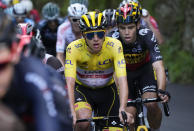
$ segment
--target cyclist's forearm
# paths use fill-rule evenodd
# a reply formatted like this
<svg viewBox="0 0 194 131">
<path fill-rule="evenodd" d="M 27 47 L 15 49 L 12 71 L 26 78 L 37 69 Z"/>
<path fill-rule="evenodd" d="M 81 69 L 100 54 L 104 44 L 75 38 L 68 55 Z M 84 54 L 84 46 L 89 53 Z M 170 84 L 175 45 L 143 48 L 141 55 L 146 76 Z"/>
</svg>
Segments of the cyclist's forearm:
<svg viewBox="0 0 194 131">
<path fill-rule="evenodd" d="M 75 112 L 74 107 L 75 100 L 74 97 L 74 91 L 75 79 L 70 77 L 67 77 L 66 79 L 68 91 L 68 94 L 70 103 L 71 113 L 74 113 Z"/>
<path fill-rule="evenodd" d="M 65 60 L 64 53 L 57 53 L 57 58 L 59 59 L 63 66 L 65 66 Z"/>
<path fill-rule="evenodd" d="M 166 79 L 165 70 L 163 64 L 163 62 L 162 61 L 158 61 L 153 63 L 153 67 L 156 73 L 157 79 L 157 81 L 158 89 L 165 90 L 166 88 Z"/>
<path fill-rule="evenodd" d="M 128 95 L 128 91 L 127 78 L 125 77 L 119 77 L 118 80 L 119 89 L 120 103 L 120 108 L 125 109 L 127 103 Z"/>
</svg>

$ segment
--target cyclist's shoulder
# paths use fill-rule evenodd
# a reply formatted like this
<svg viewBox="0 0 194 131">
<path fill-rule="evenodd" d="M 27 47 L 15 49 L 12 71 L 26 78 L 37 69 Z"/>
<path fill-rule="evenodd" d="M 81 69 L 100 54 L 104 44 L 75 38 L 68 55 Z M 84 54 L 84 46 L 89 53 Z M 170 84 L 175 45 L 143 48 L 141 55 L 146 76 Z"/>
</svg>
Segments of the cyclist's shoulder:
<svg viewBox="0 0 194 131">
<path fill-rule="evenodd" d="M 149 28 L 143 26 L 139 28 L 141 29 L 138 30 L 138 38 L 145 42 L 147 45 L 152 45 L 153 43 L 157 44 L 157 42 L 156 38 L 154 34 Z"/>
<path fill-rule="evenodd" d="M 37 26 L 40 30 L 41 29 L 47 25 L 47 20 L 43 19 L 37 24 Z"/>
<path fill-rule="evenodd" d="M 105 39 L 106 47 L 110 47 L 115 48 L 121 45 L 121 44 L 120 40 L 116 39 L 117 38 L 109 37 L 107 36 Z M 106 45 L 111 45 L 109 46 Z"/>
<path fill-rule="evenodd" d="M 146 37 L 153 34 L 153 33 L 148 27 L 144 26 L 140 26 L 140 28 L 138 30 L 138 35 L 144 37 Z"/>
<path fill-rule="evenodd" d="M 16 65 L 16 69 L 20 70 L 21 72 L 25 74 L 25 73 L 30 72 L 36 72 L 40 74 L 43 73 L 44 75 L 44 64 L 37 58 L 32 56 L 25 58 L 27 57 L 22 56 L 20 62 Z"/>
<path fill-rule="evenodd" d="M 68 53 L 67 58 L 69 58 L 69 56 L 74 59 L 77 59 L 81 57 L 79 56 L 84 54 L 85 55 L 87 51 L 87 48 L 85 48 L 85 40 L 83 39 L 79 39 L 77 40 L 76 40 L 72 42 L 67 46 L 66 51 L 66 53 L 67 55 Z"/>
<path fill-rule="evenodd" d="M 84 38 L 80 38 L 82 39 L 78 39 L 70 43 L 67 47 L 67 48 L 71 48 L 78 49 L 83 48 L 84 44 L 85 46 L 85 42 Z"/>
<path fill-rule="evenodd" d="M 65 20 L 65 18 L 59 17 L 58 19 L 57 17 L 58 24 L 61 25 Z"/>
<path fill-rule="evenodd" d="M 119 37 L 119 32 L 117 27 L 116 27 L 112 29 L 111 30 L 107 35 L 107 36 L 118 39 Z"/>
<path fill-rule="evenodd" d="M 58 33 L 63 33 L 69 30 L 73 30 L 71 28 L 71 23 L 67 20 L 65 21 L 60 25 L 59 24 L 58 30 L 60 30 L 60 32 Z"/>
</svg>

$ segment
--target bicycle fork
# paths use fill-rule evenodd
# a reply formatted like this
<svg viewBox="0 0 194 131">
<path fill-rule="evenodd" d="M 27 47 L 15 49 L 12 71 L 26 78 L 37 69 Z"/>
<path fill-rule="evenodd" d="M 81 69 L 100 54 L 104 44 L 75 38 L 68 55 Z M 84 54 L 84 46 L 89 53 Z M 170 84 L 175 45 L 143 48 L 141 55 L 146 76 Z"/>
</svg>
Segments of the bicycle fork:
<svg viewBox="0 0 194 131">
<path fill-rule="evenodd" d="M 138 120 L 139 120 L 138 124 L 137 131 L 148 131 L 148 129 L 145 124 L 144 118 L 143 105 L 142 107 L 143 104 L 141 99 L 139 104 L 138 102 L 139 106 L 137 106 L 138 110 L 137 108 L 139 114 L 137 114 Z"/>
<path fill-rule="evenodd" d="M 141 106 L 137 107 L 139 108 L 138 111 L 139 109 L 139 113 L 137 117 L 139 118 L 138 121 L 139 119 L 138 128 L 137 126 L 137 131 L 148 131 L 148 129 L 145 124 L 144 118 L 143 107 Z"/>
</svg>

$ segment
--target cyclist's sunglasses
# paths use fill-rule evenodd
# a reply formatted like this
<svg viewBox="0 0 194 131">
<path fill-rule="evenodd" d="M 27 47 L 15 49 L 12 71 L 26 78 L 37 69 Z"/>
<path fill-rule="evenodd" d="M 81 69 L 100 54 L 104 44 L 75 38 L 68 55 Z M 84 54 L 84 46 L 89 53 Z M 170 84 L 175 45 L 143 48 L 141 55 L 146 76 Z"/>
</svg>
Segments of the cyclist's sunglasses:
<svg viewBox="0 0 194 131">
<path fill-rule="evenodd" d="M 75 18 L 71 18 L 71 21 L 73 22 L 77 22 L 81 19 Z"/>
<path fill-rule="evenodd" d="M 102 39 L 105 35 L 105 30 L 96 30 L 98 31 L 94 31 L 84 32 L 84 34 L 85 34 L 87 39 L 92 40 L 93 39 L 95 34 L 96 34 L 98 38 Z"/>
</svg>

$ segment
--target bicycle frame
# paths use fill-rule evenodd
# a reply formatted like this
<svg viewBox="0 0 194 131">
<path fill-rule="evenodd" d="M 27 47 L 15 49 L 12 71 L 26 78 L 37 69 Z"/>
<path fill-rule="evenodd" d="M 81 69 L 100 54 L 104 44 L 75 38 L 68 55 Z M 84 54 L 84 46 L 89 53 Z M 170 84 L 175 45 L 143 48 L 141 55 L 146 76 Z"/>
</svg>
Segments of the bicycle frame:
<svg viewBox="0 0 194 131">
<path fill-rule="evenodd" d="M 102 126 L 100 125 L 96 125 L 99 121 L 103 121 L 112 119 L 117 118 L 118 120 L 119 116 L 100 116 L 98 117 L 94 117 L 87 119 L 81 119 L 76 121 L 76 123 L 83 122 L 88 122 L 92 123 L 92 122 L 96 123 L 94 125 L 94 127 L 92 127 L 92 131 L 123 131 L 123 129 L 119 130 L 118 128 L 116 129 L 113 128 L 115 127 L 107 127 L 107 130 L 105 126 L 100 127 Z M 129 129 L 127 123 L 126 124 L 127 120 L 126 113 L 124 112 L 122 112 L 122 118 L 123 116 L 124 123 L 123 127 L 126 127 L 127 131 L 129 131 Z"/>
</svg>

